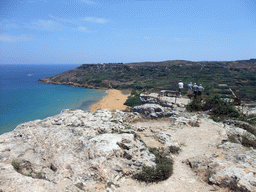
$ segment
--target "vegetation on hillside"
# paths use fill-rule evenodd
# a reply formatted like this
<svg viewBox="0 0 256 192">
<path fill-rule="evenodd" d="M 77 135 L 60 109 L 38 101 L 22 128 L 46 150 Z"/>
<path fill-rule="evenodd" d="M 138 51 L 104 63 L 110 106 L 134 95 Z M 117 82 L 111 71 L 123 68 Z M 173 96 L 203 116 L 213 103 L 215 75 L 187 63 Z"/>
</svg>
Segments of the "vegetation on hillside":
<svg viewBox="0 0 256 192">
<path fill-rule="evenodd" d="M 241 99 L 256 100 L 256 62 L 255 58 L 250 60 L 223 62 L 202 62 L 180 61 L 150 62 L 121 64 L 123 63 L 112 64 L 114 63 L 106 64 L 86 64 L 82 65 L 77 68 L 55 76 L 48 79 L 54 82 L 62 82 L 60 83 L 70 82 L 89 85 L 94 87 L 105 88 L 125 89 L 148 90 L 159 90 L 164 89 L 177 90 L 177 84 L 181 79 L 186 85 L 190 82 L 195 82 L 204 86 L 225 97 L 233 97 L 231 90 Z"/>
<path fill-rule="evenodd" d="M 232 100 L 226 99 L 221 98 L 221 96 L 217 94 L 213 94 L 211 95 L 197 98 L 192 100 L 185 108 L 189 111 L 205 111 L 209 110 L 209 114 L 210 114 L 212 119 L 216 121 L 222 121 L 226 119 L 235 119 L 245 121 L 251 124 L 256 124 L 256 118 L 254 118 L 250 116 L 246 116 L 239 108 L 235 106 L 235 104 Z"/>
</svg>

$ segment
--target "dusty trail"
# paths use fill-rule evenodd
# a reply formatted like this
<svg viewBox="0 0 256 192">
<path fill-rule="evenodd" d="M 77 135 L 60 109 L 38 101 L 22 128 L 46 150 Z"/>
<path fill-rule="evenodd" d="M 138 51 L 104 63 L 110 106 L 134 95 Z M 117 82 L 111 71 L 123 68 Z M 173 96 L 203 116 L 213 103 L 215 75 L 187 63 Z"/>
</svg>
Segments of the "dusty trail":
<svg viewBox="0 0 256 192">
<path fill-rule="evenodd" d="M 123 179 L 122 182 L 121 187 L 116 189 L 117 191 L 136 192 L 134 191 L 143 192 L 186 192 L 195 192 L 218 191 L 226 191 L 223 189 L 218 189 L 213 186 L 209 185 L 201 179 L 191 170 L 189 166 L 184 163 L 186 159 L 194 157 L 199 155 L 204 156 L 209 156 L 218 153 L 216 147 L 221 141 L 221 125 L 218 124 L 206 119 L 202 119 L 201 122 L 200 127 L 196 127 L 186 126 L 182 128 L 172 129 L 171 128 L 166 131 L 161 131 L 163 132 L 171 134 L 174 139 L 183 145 L 182 150 L 179 155 L 174 155 L 174 171 L 172 176 L 167 180 L 161 182 L 157 184 L 146 184 L 137 182 L 131 179 Z M 149 128 L 155 128 L 156 130 L 159 128 L 163 130 L 168 126 L 170 127 L 170 122 L 161 122 L 161 120 L 158 120 L 154 123 L 150 122 L 136 123 L 142 126 Z M 148 137 L 142 136 L 142 138 L 146 143 L 152 145 L 149 147 L 159 147 L 160 143 L 156 141 L 152 143 L 152 138 Z M 145 132 L 144 135 L 148 135 Z"/>
</svg>

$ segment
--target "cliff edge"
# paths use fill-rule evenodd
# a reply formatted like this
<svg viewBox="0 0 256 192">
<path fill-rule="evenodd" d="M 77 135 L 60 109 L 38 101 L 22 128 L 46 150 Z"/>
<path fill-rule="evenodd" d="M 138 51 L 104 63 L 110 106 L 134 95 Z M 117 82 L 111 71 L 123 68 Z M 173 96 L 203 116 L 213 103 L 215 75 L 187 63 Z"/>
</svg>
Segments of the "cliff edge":
<svg viewBox="0 0 256 192">
<path fill-rule="evenodd" d="M 237 135 L 242 137 L 245 133 L 253 141 L 256 137 L 232 122 L 217 123 L 209 119 L 205 113 L 187 113 L 184 107 L 186 100 L 169 101 L 163 106 L 152 103 L 148 103 L 144 111 L 140 108 L 140 112 L 129 112 L 101 110 L 93 112 L 87 112 L 80 110 L 64 110 L 58 115 L 41 120 L 33 121 L 21 124 L 13 131 L 0 136 L 0 191 L 137 191 L 168 191 L 172 192 L 185 191 L 256 191 L 256 150 L 252 147 L 245 147 L 238 142 L 234 143 L 229 140 L 229 135 Z M 149 147 L 161 147 L 174 162 L 173 169 L 173 175 L 168 179 L 159 183 L 147 184 L 131 179 L 133 175 L 139 172 L 143 166 L 154 167 L 156 163 L 154 154 L 150 153 Z M 174 148 L 181 149 L 179 153 L 172 152 Z"/>
</svg>

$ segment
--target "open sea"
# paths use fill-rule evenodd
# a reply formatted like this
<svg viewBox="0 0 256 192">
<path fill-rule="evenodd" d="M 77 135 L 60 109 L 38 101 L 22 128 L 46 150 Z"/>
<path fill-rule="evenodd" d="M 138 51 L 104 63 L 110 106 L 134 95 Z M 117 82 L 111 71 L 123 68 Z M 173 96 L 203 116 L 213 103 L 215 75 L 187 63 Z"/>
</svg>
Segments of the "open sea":
<svg viewBox="0 0 256 192">
<path fill-rule="evenodd" d="M 0 134 L 11 131 L 19 124 L 29 121 L 32 121 L 37 119 L 41 119 L 58 114 L 64 109 L 76 109 L 89 110 L 90 106 L 103 98 L 106 94 L 106 90 L 96 89 L 90 89 L 65 85 L 61 85 L 45 84 L 37 80 L 43 78 L 53 76 L 71 69 L 78 67 L 80 65 L 62 64 L 35 64 L 37 65 L 30 64 L 26 65 L 16 64 L 1 64 L 0 67 Z"/>
</svg>

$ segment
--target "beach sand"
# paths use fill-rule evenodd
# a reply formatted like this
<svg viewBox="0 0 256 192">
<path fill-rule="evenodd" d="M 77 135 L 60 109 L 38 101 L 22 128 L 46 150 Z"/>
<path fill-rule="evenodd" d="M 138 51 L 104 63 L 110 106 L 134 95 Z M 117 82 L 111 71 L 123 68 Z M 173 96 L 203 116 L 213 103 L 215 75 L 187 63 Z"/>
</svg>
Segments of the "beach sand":
<svg viewBox="0 0 256 192">
<path fill-rule="evenodd" d="M 124 94 L 120 91 L 115 89 L 109 89 L 108 91 L 108 95 L 102 99 L 102 100 L 97 103 L 93 104 L 90 109 L 93 111 L 104 109 L 108 109 L 110 111 L 115 111 L 116 109 L 120 110 L 124 110 L 128 107 L 125 105 L 124 104 L 130 94 Z"/>
</svg>

